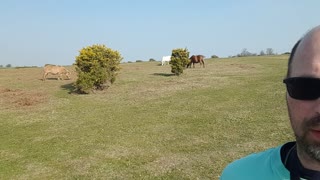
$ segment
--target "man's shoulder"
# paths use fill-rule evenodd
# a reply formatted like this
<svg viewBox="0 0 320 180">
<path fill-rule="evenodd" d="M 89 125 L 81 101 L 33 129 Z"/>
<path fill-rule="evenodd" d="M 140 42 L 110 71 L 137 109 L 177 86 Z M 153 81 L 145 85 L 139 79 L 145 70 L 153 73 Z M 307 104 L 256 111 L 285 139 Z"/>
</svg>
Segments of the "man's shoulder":
<svg viewBox="0 0 320 180">
<path fill-rule="evenodd" d="M 236 160 L 228 165 L 227 168 L 227 169 L 234 168 L 242 168 L 240 169 L 247 168 L 256 167 L 257 164 L 261 165 L 261 163 L 265 163 L 269 161 L 267 160 L 278 151 L 278 147 L 274 148 L 271 148 L 267 150 L 260 152 L 257 153 L 253 153 L 240 159 Z"/>
<path fill-rule="evenodd" d="M 271 148 L 262 152 L 256 153 L 251 154 L 247 156 L 237 160 L 229 164 L 223 171 L 221 178 L 221 180 L 228 179 L 232 179 L 241 177 L 245 177 L 248 179 L 252 179 L 262 177 L 272 177 L 274 173 L 272 167 L 276 165 L 276 164 L 279 166 L 283 166 L 281 161 L 280 152 L 281 146 L 277 146 L 279 147 Z"/>
</svg>

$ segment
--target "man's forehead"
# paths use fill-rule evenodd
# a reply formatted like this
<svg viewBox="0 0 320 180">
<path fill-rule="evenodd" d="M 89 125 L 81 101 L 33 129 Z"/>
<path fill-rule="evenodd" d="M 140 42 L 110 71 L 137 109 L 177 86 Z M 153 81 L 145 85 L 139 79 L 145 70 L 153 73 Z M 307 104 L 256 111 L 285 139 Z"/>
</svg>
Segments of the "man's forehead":
<svg viewBox="0 0 320 180">
<path fill-rule="evenodd" d="M 295 77 L 298 76 L 309 76 L 320 77 L 320 56 L 314 56 L 310 59 L 300 59 L 297 57 L 296 61 L 293 62 L 292 67 L 292 71 L 291 76 Z"/>
<path fill-rule="evenodd" d="M 292 73 L 297 70 L 304 70 L 308 71 L 317 69 L 319 65 L 320 68 L 320 28 L 315 28 L 315 29 L 306 34 L 302 39 L 294 55 L 292 65 Z"/>
</svg>

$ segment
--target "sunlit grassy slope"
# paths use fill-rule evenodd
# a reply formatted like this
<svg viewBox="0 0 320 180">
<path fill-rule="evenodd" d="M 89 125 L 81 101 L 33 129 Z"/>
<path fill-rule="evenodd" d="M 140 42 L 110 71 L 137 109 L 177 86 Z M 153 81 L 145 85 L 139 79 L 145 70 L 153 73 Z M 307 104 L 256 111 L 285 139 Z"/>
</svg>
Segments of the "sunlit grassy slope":
<svg viewBox="0 0 320 180">
<path fill-rule="evenodd" d="M 72 80 L 56 81 L 53 76 L 44 82 L 40 81 L 42 68 L 0 69 L 0 179 L 218 179 L 223 168 L 232 161 L 245 155 L 279 145 L 293 139 L 287 115 L 285 100 L 285 89 L 282 80 L 286 72 L 287 56 L 272 56 L 268 57 L 252 57 L 225 59 L 206 59 L 206 68 L 200 68 L 198 63 L 195 69 L 186 69 L 180 77 L 170 75 L 170 66 L 160 66 L 158 62 L 146 62 L 121 64 L 122 69 L 115 83 L 105 92 L 87 95 L 69 94 L 76 76 Z"/>
</svg>

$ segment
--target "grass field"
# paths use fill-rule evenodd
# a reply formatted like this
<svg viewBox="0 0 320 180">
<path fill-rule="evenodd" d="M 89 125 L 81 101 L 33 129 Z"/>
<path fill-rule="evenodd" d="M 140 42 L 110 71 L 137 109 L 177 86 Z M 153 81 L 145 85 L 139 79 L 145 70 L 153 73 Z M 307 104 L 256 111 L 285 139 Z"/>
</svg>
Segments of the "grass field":
<svg viewBox="0 0 320 180">
<path fill-rule="evenodd" d="M 146 62 L 121 64 L 122 69 L 116 81 L 107 91 L 88 95 L 80 95 L 70 94 L 75 77 L 70 80 L 58 81 L 50 77 L 46 82 L 41 81 L 42 68 L 0 69 L 0 179 L 219 179 L 222 169 L 230 162 L 245 155 L 279 145 L 293 139 L 288 118 L 285 101 L 285 87 L 282 83 L 286 70 L 288 56 L 272 56 L 268 57 L 254 57 L 223 59 L 206 59 L 206 68 L 199 68 L 199 64 L 193 69 L 186 69 L 183 75 L 177 77 L 171 75 L 169 66 L 159 66 L 160 62 Z"/>
</svg>

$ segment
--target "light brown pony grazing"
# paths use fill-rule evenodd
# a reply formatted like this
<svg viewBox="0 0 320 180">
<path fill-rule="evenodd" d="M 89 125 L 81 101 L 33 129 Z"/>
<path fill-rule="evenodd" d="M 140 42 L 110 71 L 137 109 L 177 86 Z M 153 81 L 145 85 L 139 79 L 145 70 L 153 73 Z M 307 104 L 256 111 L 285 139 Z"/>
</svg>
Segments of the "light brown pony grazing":
<svg viewBox="0 0 320 180">
<path fill-rule="evenodd" d="M 190 67 L 191 69 L 191 64 L 193 64 L 193 68 L 195 68 L 195 64 L 194 66 L 195 63 L 200 63 L 200 68 L 202 64 L 203 68 L 205 67 L 204 61 L 204 57 L 206 56 L 200 55 L 193 55 L 189 58 L 190 60 L 191 61 L 187 64 L 187 68 L 188 68 Z"/>
<path fill-rule="evenodd" d="M 45 64 L 43 71 L 43 81 L 45 81 L 48 74 L 58 75 L 58 80 L 63 79 L 63 76 L 61 75 L 65 75 L 69 80 L 70 78 L 71 73 L 64 67 L 50 64 Z"/>
</svg>

